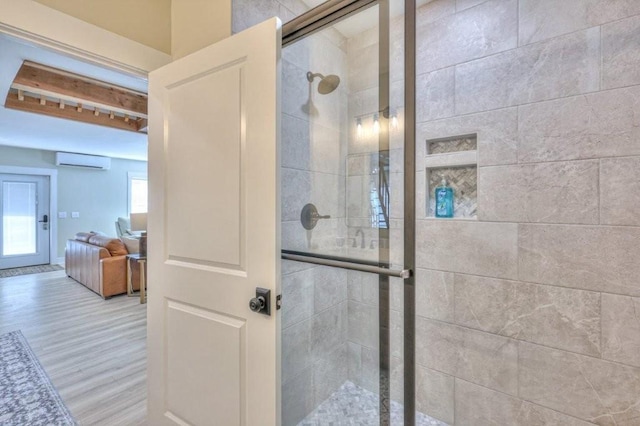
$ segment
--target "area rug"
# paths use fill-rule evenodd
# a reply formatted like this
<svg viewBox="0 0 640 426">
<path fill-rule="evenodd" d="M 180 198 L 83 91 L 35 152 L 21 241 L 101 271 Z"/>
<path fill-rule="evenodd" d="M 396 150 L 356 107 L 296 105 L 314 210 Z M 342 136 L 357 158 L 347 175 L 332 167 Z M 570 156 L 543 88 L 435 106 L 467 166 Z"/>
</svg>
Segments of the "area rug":
<svg viewBox="0 0 640 426">
<path fill-rule="evenodd" d="M 0 425 L 28 425 L 32 426 L 49 425 L 65 426 L 77 424 L 59 396 L 20 330 L 0 335 Z"/>
<path fill-rule="evenodd" d="M 56 271 L 64 269 L 62 266 L 56 264 L 52 265 L 43 265 L 15 268 L 0 270 L 0 278 L 12 277 L 15 276 L 31 274 L 46 272 Z"/>
</svg>

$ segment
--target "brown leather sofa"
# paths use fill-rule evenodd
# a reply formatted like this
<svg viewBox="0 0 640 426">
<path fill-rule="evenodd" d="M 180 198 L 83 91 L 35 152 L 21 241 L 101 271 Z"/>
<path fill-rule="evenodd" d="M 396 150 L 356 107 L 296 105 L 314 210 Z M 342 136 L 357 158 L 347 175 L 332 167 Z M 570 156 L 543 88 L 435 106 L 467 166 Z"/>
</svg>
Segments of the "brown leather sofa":
<svg viewBox="0 0 640 426">
<path fill-rule="evenodd" d="M 65 255 L 65 267 L 67 275 L 103 297 L 106 298 L 127 292 L 127 265 L 126 256 L 128 252 L 123 242 L 119 239 L 93 233 L 77 233 L 74 239 L 67 240 Z M 137 267 L 137 262 L 132 262 L 133 272 L 132 282 L 136 291 L 139 287 L 139 271 Z"/>
</svg>

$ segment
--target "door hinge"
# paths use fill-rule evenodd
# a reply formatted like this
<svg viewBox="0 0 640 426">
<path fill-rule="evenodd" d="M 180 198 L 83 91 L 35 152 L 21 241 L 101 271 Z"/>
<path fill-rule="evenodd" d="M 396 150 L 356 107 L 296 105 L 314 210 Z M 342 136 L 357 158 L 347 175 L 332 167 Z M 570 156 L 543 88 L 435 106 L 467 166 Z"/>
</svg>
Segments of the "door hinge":
<svg viewBox="0 0 640 426">
<path fill-rule="evenodd" d="M 276 298 L 276 310 L 277 310 L 281 309 L 282 301 L 282 295 L 277 295 Z"/>
</svg>

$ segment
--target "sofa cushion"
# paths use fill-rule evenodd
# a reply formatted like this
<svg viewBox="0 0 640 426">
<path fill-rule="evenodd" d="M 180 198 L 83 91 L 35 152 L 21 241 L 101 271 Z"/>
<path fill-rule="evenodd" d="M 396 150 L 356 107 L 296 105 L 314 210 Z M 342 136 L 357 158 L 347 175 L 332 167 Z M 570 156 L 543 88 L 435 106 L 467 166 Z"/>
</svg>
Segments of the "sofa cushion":
<svg viewBox="0 0 640 426">
<path fill-rule="evenodd" d="M 75 239 L 79 241 L 86 242 L 88 242 L 90 237 L 91 237 L 96 234 L 92 233 L 94 232 L 80 232 L 75 235 Z"/>
<path fill-rule="evenodd" d="M 118 239 L 100 235 L 93 234 L 89 238 L 87 242 L 91 244 L 103 247 L 108 250 L 111 256 L 117 256 L 124 255 L 128 254 L 126 247 L 122 241 Z"/>
<path fill-rule="evenodd" d="M 139 253 L 140 240 L 137 238 L 123 236 L 121 239 L 125 245 L 128 252 L 128 253 L 132 254 L 135 253 Z"/>
</svg>

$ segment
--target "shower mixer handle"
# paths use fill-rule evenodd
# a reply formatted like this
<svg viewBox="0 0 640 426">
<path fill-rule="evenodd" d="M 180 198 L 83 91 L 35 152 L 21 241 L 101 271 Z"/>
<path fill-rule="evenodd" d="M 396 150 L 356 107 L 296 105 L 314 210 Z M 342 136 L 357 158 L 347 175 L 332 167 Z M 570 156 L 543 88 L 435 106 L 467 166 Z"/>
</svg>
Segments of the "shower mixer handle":
<svg viewBox="0 0 640 426">
<path fill-rule="evenodd" d="M 319 214 L 315 205 L 311 203 L 307 203 L 303 208 L 301 212 L 300 218 L 302 226 L 307 230 L 312 230 L 320 219 L 328 219 L 332 217 L 329 215 L 321 215 Z"/>
</svg>

